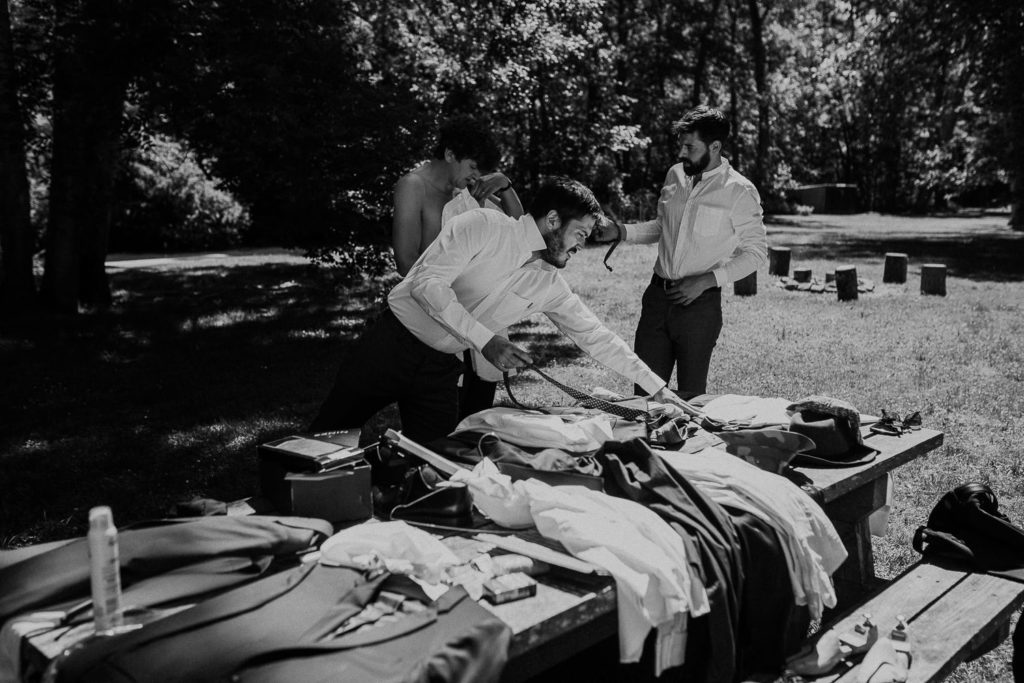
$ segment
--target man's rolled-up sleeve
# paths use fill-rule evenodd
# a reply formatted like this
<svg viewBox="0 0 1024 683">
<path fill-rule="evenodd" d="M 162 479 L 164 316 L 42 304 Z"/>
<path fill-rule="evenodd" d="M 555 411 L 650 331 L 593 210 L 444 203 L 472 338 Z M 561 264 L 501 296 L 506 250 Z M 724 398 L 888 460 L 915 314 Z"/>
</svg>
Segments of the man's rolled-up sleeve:
<svg viewBox="0 0 1024 683">
<path fill-rule="evenodd" d="M 740 192 L 733 206 L 731 217 L 733 228 L 738 240 L 738 244 L 730 259 L 713 271 L 718 287 L 743 278 L 756 270 L 767 261 L 767 244 L 761 204 L 756 188 L 748 187 Z"/>
</svg>

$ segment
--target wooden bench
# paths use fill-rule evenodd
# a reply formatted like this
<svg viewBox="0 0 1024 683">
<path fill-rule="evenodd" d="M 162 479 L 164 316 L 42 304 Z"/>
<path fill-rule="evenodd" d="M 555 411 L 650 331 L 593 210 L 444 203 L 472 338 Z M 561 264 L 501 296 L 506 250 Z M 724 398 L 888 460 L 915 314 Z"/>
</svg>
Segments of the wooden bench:
<svg viewBox="0 0 1024 683">
<path fill-rule="evenodd" d="M 917 683 L 943 680 L 959 664 L 990 649 L 1008 635 L 1011 616 L 1024 604 L 1024 583 L 986 574 L 971 573 L 922 562 L 913 566 L 865 601 L 822 629 L 833 628 L 840 633 L 852 629 L 866 612 L 879 628 L 879 637 L 888 635 L 901 615 L 907 619 L 913 659 L 908 680 Z M 803 676 L 804 680 L 822 683 L 855 683 L 859 667 L 847 664 L 826 675 L 815 677 Z"/>
</svg>

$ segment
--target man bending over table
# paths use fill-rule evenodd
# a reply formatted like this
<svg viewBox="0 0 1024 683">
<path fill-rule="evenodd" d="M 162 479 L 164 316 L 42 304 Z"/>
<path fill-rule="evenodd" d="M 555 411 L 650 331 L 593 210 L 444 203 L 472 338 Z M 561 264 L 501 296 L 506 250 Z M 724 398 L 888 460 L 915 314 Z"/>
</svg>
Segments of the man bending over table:
<svg viewBox="0 0 1024 683">
<path fill-rule="evenodd" d="M 544 313 L 575 344 L 609 368 L 646 390 L 656 402 L 681 404 L 676 394 L 616 335 L 603 325 L 573 292 L 558 271 L 581 249 L 602 212 L 590 189 L 571 179 L 556 179 L 541 186 L 528 212 L 517 220 L 491 209 L 470 210 L 445 223 L 438 237 L 416 261 L 405 278 L 389 294 L 387 312 L 363 334 L 342 364 L 333 387 L 309 429 L 312 433 L 359 426 L 387 404 L 398 402 L 404 435 L 423 444 L 448 435 L 458 423 L 458 379 L 463 367 L 459 354 L 468 348 L 479 352 L 487 362 L 484 366 L 495 375 L 532 364 L 530 354 L 497 333 L 533 314 Z"/>
</svg>

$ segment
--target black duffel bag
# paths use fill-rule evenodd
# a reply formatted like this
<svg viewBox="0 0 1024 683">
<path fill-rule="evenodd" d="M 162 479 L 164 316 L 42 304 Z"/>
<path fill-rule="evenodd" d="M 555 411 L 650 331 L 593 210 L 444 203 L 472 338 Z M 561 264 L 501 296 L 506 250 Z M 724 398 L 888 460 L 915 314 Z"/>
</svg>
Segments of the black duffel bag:
<svg viewBox="0 0 1024 683">
<path fill-rule="evenodd" d="M 1019 580 L 1024 580 L 1024 530 L 1015 525 L 999 508 L 996 496 L 988 485 L 980 483 L 966 483 L 943 495 L 929 516 L 927 526 L 918 527 L 913 540 L 913 547 L 927 559 L 945 559 L 966 565 L 975 571 L 1004 573 Z"/>
</svg>

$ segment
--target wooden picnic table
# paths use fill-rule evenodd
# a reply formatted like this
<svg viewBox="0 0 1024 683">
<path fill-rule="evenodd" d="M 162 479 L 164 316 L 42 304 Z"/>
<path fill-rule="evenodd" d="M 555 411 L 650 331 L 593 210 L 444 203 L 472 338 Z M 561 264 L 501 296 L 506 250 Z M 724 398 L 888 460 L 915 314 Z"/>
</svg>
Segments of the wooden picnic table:
<svg viewBox="0 0 1024 683">
<path fill-rule="evenodd" d="M 523 681 L 616 634 L 617 630 L 617 598 L 613 579 L 605 575 L 582 575 L 564 571 L 554 571 L 538 578 L 538 591 L 535 597 L 495 606 L 483 603 L 509 625 L 513 632 L 508 662 L 503 679 L 510 682 Z M 868 518 L 885 504 L 888 474 L 897 468 L 939 447 L 943 441 L 943 433 L 934 430 L 923 429 L 896 437 L 868 434 L 865 429 L 866 443 L 880 452 L 869 464 L 844 468 L 795 468 L 802 487 L 820 503 L 837 528 L 850 556 L 834 576 L 840 603 L 836 610 L 856 600 L 876 586 Z M 30 680 L 39 675 L 46 662 L 60 651 L 61 644 L 44 635 L 29 638 L 24 652 Z M 554 547 L 554 542 L 542 539 L 535 530 L 526 530 L 516 536 Z"/>
<path fill-rule="evenodd" d="M 818 501 L 837 529 L 850 556 L 833 576 L 839 602 L 837 611 L 853 603 L 877 586 L 868 518 L 885 505 L 889 472 L 939 447 L 943 441 L 942 431 L 923 429 L 896 437 L 873 434 L 864 429 L 865 443 L 880 452 L 872 462 L 859 466 L 840 468 L 794 468 L 803 488 Z M 541 577 L 538 596 L 492 608 L 511 627 L 514 634 L 503 681 L 522 681 L 617 633 L 615 582 L 609 578 L 578 590 L 566 586 L 564 577 Z"/>
</svg>

